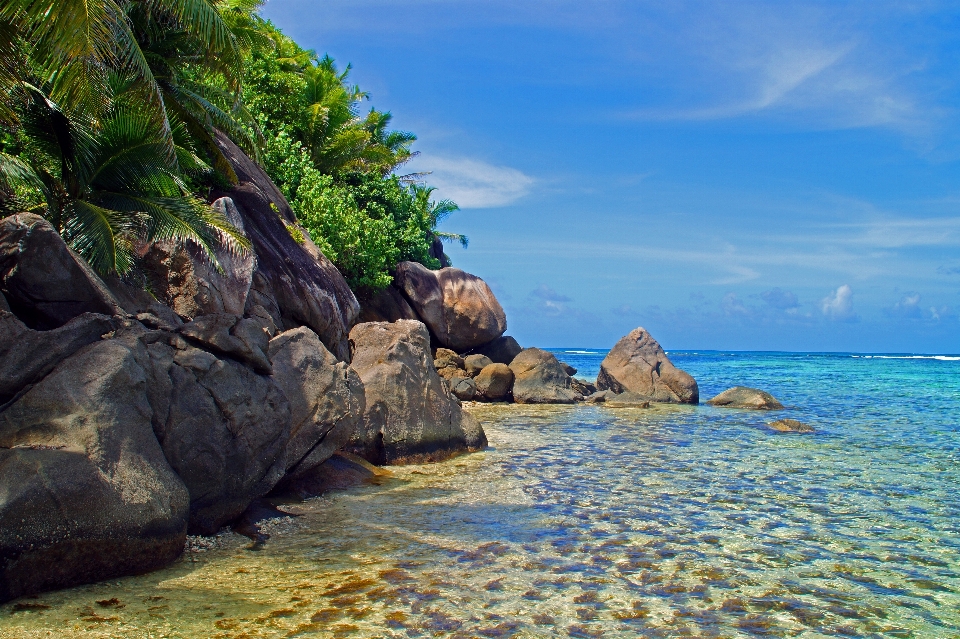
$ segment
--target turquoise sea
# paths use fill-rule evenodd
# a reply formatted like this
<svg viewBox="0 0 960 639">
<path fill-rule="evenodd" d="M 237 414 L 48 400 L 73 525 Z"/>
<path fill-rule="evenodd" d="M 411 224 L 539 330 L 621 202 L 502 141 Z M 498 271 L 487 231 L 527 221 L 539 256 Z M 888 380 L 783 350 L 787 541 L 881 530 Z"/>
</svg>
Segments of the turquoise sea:
<svg viewBox="0 0 960 639">
<path fill-rule="evenodd" d="M 286 506 L 301 517 L 279 525 L 265 547 L 255 551 L 247 539 L 224 533 L 210 550 L 188 553 L 177 564 L 160 572 L 43 595 L 0 606 L 0 637 L 835 637 L 960 637 L 960 357 L 838 354 L 670 352 L 673 363 L 697 377 L 703 400 L 734 384 L 768 389 L 788 407 L 772 413 L 685 406 L 610 409 L 600 406 L 543 406 L 490 405 L 470 407 L 485 425 L 491 449 L 438 464 L 392 468 L 393 475 L 373 484 Z M 554 350 L 585 377 L 595 377 L 604 351 L 571 348 Z M 773 433 L 765 424 L 783 416 L 813 424 L 817 432 L 807 435 Z"/>
</svg>

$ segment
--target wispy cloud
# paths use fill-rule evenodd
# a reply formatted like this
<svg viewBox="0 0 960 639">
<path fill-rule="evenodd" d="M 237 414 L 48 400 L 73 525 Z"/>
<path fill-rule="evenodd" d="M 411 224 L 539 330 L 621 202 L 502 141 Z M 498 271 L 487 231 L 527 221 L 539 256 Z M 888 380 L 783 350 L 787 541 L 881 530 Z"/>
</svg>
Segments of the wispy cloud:
<svg viewBox="0 0 960 639">
<path fill-rule="evenodd" d="M 436 195 L 453 200 L 463 209 L 496 207 L 508 205 L 528 194 L 535 181 L 533 178 L 514 168 L 494 165 L 474 159 L 442 156 L 425 154 L 416 160 L 415 166 L 417 171 L 430 172 L 427 181 L 437 189 Z"/>
</svg>

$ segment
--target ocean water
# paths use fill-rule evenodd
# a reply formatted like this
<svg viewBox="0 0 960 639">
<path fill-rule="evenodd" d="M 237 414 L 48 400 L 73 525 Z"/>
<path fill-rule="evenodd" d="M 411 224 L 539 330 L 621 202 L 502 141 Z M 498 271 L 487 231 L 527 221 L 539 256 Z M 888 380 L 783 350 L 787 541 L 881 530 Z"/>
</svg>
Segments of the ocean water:
<svg viewBox="0 0 960 639">
<path fill-rule="evenodd" d="M 300 516 L 256 550 L 246 538 L 223 534 L 214 549 L 189 554 L 165 571 L 21 599 L 0 607 L 0 637 L 742 637 L 958 637 L 960 627 L 960 358 L 772 353 L 671 352 L 674 363 L 697 377 L 703 399 L 737 383 L 772 391 L 788 408 L 772 413 L 685 406 L 610 409 L 599 406 L 481 406 L 472 409 L 484 424 L 492 448 L 434 465 L 395 467 L 391 478 L 287 507 Z M 554 349 L 584 377 L 595 376 L 603 351 Z M 816 427 L 810 435 L 773 433 L 766 422 L 792 416 Z"/>
</svg>

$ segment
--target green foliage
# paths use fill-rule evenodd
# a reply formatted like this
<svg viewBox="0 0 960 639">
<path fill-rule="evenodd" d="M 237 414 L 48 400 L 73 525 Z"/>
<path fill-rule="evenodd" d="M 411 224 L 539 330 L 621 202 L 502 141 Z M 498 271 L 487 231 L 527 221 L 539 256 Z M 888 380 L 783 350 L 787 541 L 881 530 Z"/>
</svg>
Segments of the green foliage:
<svg viewBox="0 0 960 639">
<path fill-rule="evenodd" d="M 168 155 L 166 141 L 156 134 L 151 116 L 129 90 L 129 84 L 116 77 L 110 82 L 114 98 L 110 109 L 95 123 L 78 116 L 70 117 L 39 89 L 31 89 L 30 102 L 18 115 L 22 127 L 18 132 L 18 155 L 0 154 L 0 185 L 21 200 L 21 209 L 34 209 L 46 217 L 70 245 L 101 273 L 124 273 L 132 267 L 134 250 L 139 243 L 170 239 L 196 241 L 213 259 L 213 248 L 222 243 L 235 250 L 244 250 L 249 242 L 216 211 L 191 195 L 184 176 L 201 176 L 211 169 L 195 154 L 184 128 L 174 121 L 171 131 L 175 154 Z"/>
<path fill-rule="evenodd" d="M 439 268 L 439 262 L 429 256 L 429 216 L 415 207 L 409 190 L 394 177 L 385 179 L 367 174 L 351 174 L 348 181 L 339 181 L 314 169 L 307 169 L 301 181 L 295 209 L 300 221 L 323 252 L 338 268 L 355 291 L 362 293 L 376 292 L 388 286 L 392 280 L 392 271 L 398 262 L 406 260 L 418 261 L 432 268 Z"/>
</svg>

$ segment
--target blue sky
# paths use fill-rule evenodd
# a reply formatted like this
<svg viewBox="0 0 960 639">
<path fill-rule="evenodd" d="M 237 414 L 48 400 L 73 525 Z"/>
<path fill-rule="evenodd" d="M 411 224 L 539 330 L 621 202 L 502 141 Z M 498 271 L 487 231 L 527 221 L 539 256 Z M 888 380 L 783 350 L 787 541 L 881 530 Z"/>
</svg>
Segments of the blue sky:
<svg viewBox="0 0 960 639">
<path fill-rule="evenodd" d="M 635 326 L 644 326 L 668 348 L 960 353 L 960 4 L 935 2 L 535 2 L 488 0 L 269 0 L 262 12 L 299 43 L 354 66 L 351 78 L 372 95 L 372 106 L 393 112 L 395 127 L 416 132 L 419 155 L 404 171 L 432 171 L 426 180 L 463 207 L 443 227 L 470 236 L 470 248 L 448 247 L 455 265 L 488 280 L 507 312 L 510 333 L 524 345 L 608 347 Z"/>
</svg>

